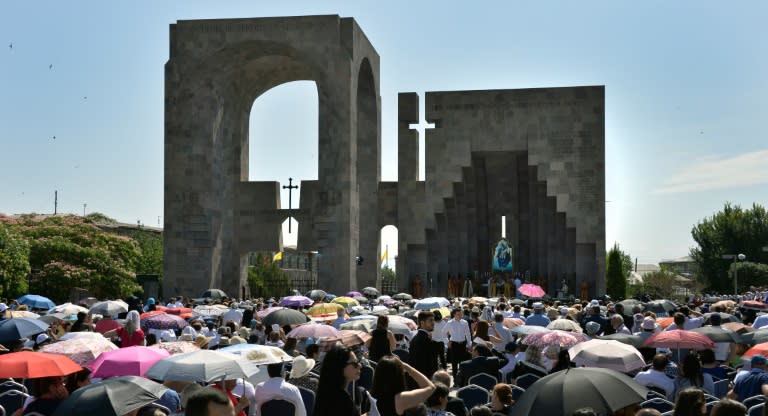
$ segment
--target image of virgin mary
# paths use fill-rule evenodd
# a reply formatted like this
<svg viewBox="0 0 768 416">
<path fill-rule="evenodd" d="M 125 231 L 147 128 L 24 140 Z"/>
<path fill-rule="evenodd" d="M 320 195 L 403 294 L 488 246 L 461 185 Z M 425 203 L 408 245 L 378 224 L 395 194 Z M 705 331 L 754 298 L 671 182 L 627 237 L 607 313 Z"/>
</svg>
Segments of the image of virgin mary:
<svg viewBox="0 0 768 416">
<path fill-rule="evenodd" d="M 510 272 L 513 270 L 512 255 L 512 249 L 509 244 L 504 238 L 498 242 L 494 251 L 493 260 L 493 270 L 501 272 Z"/>
</svg>

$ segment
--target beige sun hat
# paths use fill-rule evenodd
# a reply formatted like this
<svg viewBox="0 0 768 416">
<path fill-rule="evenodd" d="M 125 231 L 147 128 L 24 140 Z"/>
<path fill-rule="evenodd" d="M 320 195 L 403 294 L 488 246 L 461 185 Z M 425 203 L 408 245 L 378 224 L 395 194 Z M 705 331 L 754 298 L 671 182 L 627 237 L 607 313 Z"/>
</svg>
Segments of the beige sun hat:
<svg viewBox="0 0 768 416">
<path fill-rule="evenodd" d="M 314 368 L 315 364 L 315 359 L 309 359 L 300 355 L 295 357 L 293 361 L 292 368 L 290 374 L 290 378 L 300 378 L 306 375 Z"/>
<path fill-rule="evenodd" d="M 212 337 L 208 337 L 204 335 L 200 334 L 195 338 L 194 342 L 199 348 L 204 349 L 208 348 L 208 346 L 209 342 L 214 338 Z"/>
</svg>

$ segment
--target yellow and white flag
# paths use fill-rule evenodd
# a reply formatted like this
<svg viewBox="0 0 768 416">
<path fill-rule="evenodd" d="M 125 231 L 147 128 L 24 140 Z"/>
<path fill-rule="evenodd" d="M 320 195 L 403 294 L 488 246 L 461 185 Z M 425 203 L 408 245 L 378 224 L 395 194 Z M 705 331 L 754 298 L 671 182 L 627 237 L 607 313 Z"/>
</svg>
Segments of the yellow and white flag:
<svg viewBox="0 0 768 416">
<path fill-rule="evenodd" d="M 380 258 L 380 262 L 384 262 L 388 257 L 388 248 L 386 248 L 384 252 L 382 254 Z"/>
<path fill-rule="evenodd" d="M 279 261 L 282 260 L 283 256 L 283 252 L 279 252 L 273 255 L 273 262 Z"/>
</svg>

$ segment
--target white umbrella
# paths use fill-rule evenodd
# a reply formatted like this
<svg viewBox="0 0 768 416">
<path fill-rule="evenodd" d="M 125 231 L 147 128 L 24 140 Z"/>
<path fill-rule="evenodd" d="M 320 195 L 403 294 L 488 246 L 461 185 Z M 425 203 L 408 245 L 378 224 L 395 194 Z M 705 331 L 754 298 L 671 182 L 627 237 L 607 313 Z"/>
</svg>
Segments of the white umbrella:
<svg viewBox="0 0 768 416">
<path fill-rule="evenodd" d="M 547 325 L 547 329 L 567 331 L 570 332 L 575 332 L 582 333 L 583 331 L 581 327 L 577 322 L 567 319 L 556 319 L 552 321 Z"/>
<path fill-rule="evenodd" d="M 222 315 L 226 310 L 213 306 L 198 306 L 193 309 L 193 311 L 199 314 L 208 316 L 215 317 Z"/>
<path fill-rule="evenodd" d="M 627 373 L 637 369 L 642 368 L 645 364 L 642 354 L 633 346 L 613 340 L 594 339 L 582 343 L 576 344 L 568 350 L 571 361 L 581 366 L 605 368 Z"/>
<path fill-rule="evenodd" d="M 430 297 L 419 300 L 414 306 L 414 309 L 422 309 L 422 310 L 438 308 L 442 307 L 446 307 L 450 305 L 450 301 L 443 297 Z"/>
<path fill-rule="evenodd" d="M 102 340 L 106 339 L 101 333 L 97 332 L 82 331 L 80 332 L 69 332 L 63 335 L 59 339 L 59 341 L 64 341 L 77 338 L 84 338 Z"/>
<path fill-rule="evenodd" d="M 47 314 L 51 314 L 58 313 L 66 315 L 75 315 L 80 312 L 85 312 L 86 314 L 89 310 L 85 308 L 68 302 L 61 305 L 56 306 L 48 310 Z"/>
<path fill-rule="evenodd" d="M 260 371 L 256 364 L 248 360 L 229 353 L 211 350 L 201 350 L 192 352 L 175 355 L 159 361 L 146 372 L 145 376 L 152 379 L 203 382 L 210 382 L 230 379 L 249 378 L 255 375 Z"/>
<path fill-rule="evenodd" d="M 254 344 L 238 344 L 221 348 L 218 351 L 229 353 L 239 357 L 243 357 L 258 365 L 271 364 L 275 364 L 283 362 L 292 361 L 294 358 L 287 354 L 285 351 L 278 347 Z"/>
</svg>

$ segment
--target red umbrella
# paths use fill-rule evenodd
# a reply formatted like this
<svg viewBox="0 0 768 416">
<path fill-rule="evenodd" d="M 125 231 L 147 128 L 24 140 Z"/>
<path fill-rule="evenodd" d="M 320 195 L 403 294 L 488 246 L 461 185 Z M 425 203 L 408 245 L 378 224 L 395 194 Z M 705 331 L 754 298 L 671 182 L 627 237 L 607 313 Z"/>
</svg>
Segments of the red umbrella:
<svg viewBox="0 0 768 416">
<path fill-rule="evenodd" d="M 766 304 L 760 301 L 743 301 L 739 306 L 746 309 L 760 310 L 764 310 L 768 309 L 768 304 Z"/>
<path fill-rule="evenodd" d="M 190 308 L 180 307 L 176 308 L 167 308 L 165 311 L 166 313 L 175 315 L 179 315 L 191 313 L 194 311 Z"/>
<path fill-rule="evenodd" d="M 747 360 L 756 355 L 762 355 L 768 357 L 768 343 L 762 343 L 754 346 L 745 352 L 742 357 L 743 359 Z"/>
<path fill-rule="evenodd" d="M 38 378 L 45 377 L 64 376 L 82 370 L 82 367 L 77 364 L 69 358 L 63 355 L 37 352 L 22 351 L 22 352 L 11 353 L 0 356 L 0 377 L 7 378 Z"/>
<path fill-rule="evenodd" d="M 153 311 L 147 312 L 141 314 L 140 316 L 140 320 L 142 320 L 142 321 L 150 317 L 151 317 L 159 315 L 166 313 L 165 312 L 157 310 Z"/>
<path fill-rule="evenodd" d="M 655 334 L 646 340 L 643 347 L 657 347 L 675 349 L 693 349 L 697 350 L 710 349 L 715 349 L 715 344 L 706 336 L 699 333 L 683 330 L 673 330 L 669 331 L 665 331 Z"/>
<path fill-rule="evenodd" d="M 524 284 L 520 286 L 519 291 L 522 294 L 528 297 L 541 297 L 545 295 L 545 291 L 539 286 L 534 284 Z"/>
</svg>

